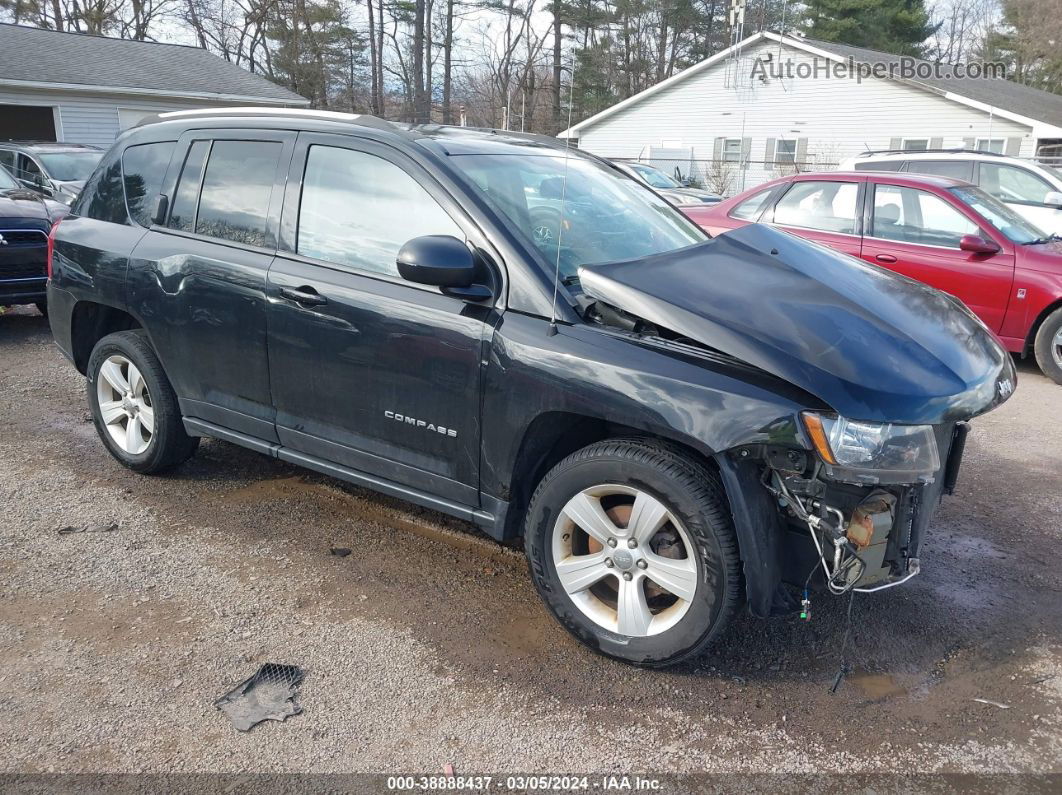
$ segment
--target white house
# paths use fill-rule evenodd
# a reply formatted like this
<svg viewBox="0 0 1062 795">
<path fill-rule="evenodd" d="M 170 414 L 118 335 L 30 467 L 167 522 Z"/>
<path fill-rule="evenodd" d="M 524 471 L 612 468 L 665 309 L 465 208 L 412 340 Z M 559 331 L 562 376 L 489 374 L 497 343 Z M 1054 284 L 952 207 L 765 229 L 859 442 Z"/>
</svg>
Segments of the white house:
<svg viewBox="0 0 1062 795">
<path fill-rule="evenodd" d="M 559 137 L 570 137 L 583 149 L 611 159 L 641 159 L 669 172 L 700 178 L 708 188 L 729 195 L 793 170 L 830 169 L 845 158 L 867 150 L 975 148 L 1029 158 L 1062 145 L 1062 97 L 1001 79 L 972 76 L 959 67 L 906 59 L 866 49 L 764 32 L 750 37 L 704 61 L 565 130 Z"/>
<path fill-rule="evenodd" d="M 199 48 L 110 38 L 0 24 L 0 140 L 41 140 L 91 144 L 108 147 L 121 131 L 148 115 L 171 110 L 240 105 L 303 106 L 310 104 L 305 98 Z"/>
</svg>

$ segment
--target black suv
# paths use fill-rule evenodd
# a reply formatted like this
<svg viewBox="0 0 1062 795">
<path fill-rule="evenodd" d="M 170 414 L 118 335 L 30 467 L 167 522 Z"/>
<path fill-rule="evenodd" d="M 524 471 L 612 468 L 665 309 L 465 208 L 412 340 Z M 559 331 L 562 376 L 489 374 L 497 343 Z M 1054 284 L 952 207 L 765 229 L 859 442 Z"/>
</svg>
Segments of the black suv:
<svg viewBox="0 0 1062 795">
<path fill-rule="evenodd" d="M 791 584 L 814 578 L 834 593 L 890 587 L 917 574 L 919 545 L 939 496 L 954 485 L 968 419 L 1001 403 L 1016 386 L 1012 360 L 975 316 L 941 292 L 766 226 L 750 226 L 711 240 L 663 199 L 607 163 L 544 138 L 458 128 L 401 126 L 366 117 L 321 111 L 174 112 L 126 133 L 106 155 L 67 219 L 57 227 L 49 297 L 54 338 L 88 381 L 89 402 L 100 437 L 115 459 L 138 472 L 158 472 L 188 459 L 202 436 L 215 437 L 472 521 L 500 541 L 523 536 L 535 585 L 552 612 L 580 641 L 605 654 L 647 667 L 671 664 L 706 647 L 744 602 L 759 617 L 796 608 Z M 547 204 L 564 214 L 557 240 L 534 235 L 531 210 Z"/>
<path fill-rule="evenodd" d="M 34 303 L 42 313 L 46 314 L 46 273 L 49 233 L 54 222 L 67 212 L 65 205 L 44 198 L 38 193 L 23 187 L 0 165 L 0 308 L 12 305 Z"/>
</svg>

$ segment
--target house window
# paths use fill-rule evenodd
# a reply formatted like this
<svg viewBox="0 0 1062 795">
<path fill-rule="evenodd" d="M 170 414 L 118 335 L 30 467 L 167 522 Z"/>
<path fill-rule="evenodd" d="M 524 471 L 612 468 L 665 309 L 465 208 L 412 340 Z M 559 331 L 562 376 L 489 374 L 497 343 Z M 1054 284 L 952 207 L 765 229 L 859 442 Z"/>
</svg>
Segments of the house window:
<svg viewBox="0 0 1062 795">
<path fill-rule="evenodd" d="M 724 139 L 723 154 L 723 162 L 740 162 L 742 158 L 742 139 L 738 138 Z"/>
<path fill-rule="evenodd" d="M 925 138 L 904 138 L 902 148 L 906 151 L 926 151 L 929 147 L 929 139 Z"/>
<path fill-rule="evenodd" d="M 978 138 L 976 141 L 976 149 L 980 151 L 985 151 L 997 154 L 1003 154 L 1005 150 L 1005 139 L 999 138 Z"/>
<path fill-rule="evenodd" d="M 775 163 L 794 164 L 796 160 L 797 143 L 796 139 L 779 139 L 776 144 Z"/>
</svg>

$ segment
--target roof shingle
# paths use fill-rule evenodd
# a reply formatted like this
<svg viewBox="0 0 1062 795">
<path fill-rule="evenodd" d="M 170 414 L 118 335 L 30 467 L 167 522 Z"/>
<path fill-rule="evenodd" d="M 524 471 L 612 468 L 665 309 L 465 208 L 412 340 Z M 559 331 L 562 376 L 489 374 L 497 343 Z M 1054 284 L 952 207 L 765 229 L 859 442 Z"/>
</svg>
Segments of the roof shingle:
<svg viewBox="0 0 1062 795">
<path fill-rule="evenodd" d="M 109 89 L 139 90 L 200 98 L 215 96 L 229 99 L 242 98 L 295 105 L 307 105 L 307 100 L 283 87 L 237 66 L 201 48 L 179 45 L 118 39 L 82 34 L 61 32 L 0 23 L 0 81 L 20 81 L 91 86 L 105 92 Z"/>
<path fill-rule="evenodd" d="M 1006 110 L 1035 120 L 1062 127 L 1062 96 L 1001 78 L 946 77 L 919 77 L 911 81 L 941 91 L 949 92 L 1002 110 Z M 899 56 L 849 45 L 810 39 L 794 39 L 787 37 L 786 41 L 799 46 L 800 42 L 846 59 L 851 58 L 858 63 L 895 63 L 899 61 Z M 940 67 L 943 75 L 954 75 L 954 68 L 942 63 Z M 917 63 L 931 64 L 930 62 L 913 59 Z"/>
</svg>

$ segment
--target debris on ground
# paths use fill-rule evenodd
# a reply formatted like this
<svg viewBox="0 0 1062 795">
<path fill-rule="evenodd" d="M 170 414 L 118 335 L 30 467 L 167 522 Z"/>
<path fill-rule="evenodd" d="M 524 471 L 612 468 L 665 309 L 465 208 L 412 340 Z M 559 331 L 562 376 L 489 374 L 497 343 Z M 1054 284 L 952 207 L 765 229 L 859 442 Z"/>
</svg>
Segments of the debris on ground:
<svg viewBox="0 0 1062 795">
<path fill-rule="evenodd" d="M 1011 707 L 1005 704 L 990 700 L 981 698 L 973 698 L 972 700 L 976 702 L 997 707 L 1001 709 L 1008 709 Z"/>
<path fill-rule="evenodd" d="M 268 663 L 261 666 L 255 674 L 238 685 L 215 702 L 215 706 L 226 714 L 237 729 L 246 732 L 264 720 L 284 721 L 287 717 L 301 713 L 302 709 L 294 700 L 305 674 L 298 666 Z"/>
<path fill-rule="evenodd" d="M 333 555 L 339 557 L 345 557 L 351 554 L 353 552 L 350 548 L 341 547 L 331 547 L 330 552 Z"/>
<path fill-rule="evenodd" d="M 67 535 L 77 533 L 108 532 L 112 532 L 119 529 L 119 523 L 115 522 L 109 523 L 95 523 L 83 525 L 68 525 L 59 528 L 57 532 L 61 535 Z"/>
</svg>

